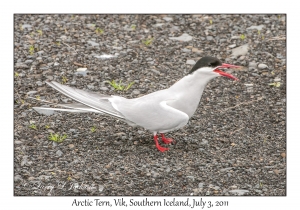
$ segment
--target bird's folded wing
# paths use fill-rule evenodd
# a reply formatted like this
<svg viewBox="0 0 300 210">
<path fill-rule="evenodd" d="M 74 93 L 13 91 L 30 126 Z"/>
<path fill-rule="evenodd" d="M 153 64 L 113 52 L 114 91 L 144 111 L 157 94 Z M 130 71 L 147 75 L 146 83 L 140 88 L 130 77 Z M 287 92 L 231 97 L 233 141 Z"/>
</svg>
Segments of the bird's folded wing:
<svg viewBox="0 0 300 210">
<path fill-rule="evenodd" d="M 63 94 L 93 109 L 115 116 L 119 118 L 124 118 L 124 116 L 112 106 L 109 100 L 106 100 L 112 97 L 111 96 L 107 96 L 95 93 L 93 93 L 74 88 L 59 84 L 59 83 L 53 81 L 51 82 L 47 82 L 47 84 Z"/>
</svg>

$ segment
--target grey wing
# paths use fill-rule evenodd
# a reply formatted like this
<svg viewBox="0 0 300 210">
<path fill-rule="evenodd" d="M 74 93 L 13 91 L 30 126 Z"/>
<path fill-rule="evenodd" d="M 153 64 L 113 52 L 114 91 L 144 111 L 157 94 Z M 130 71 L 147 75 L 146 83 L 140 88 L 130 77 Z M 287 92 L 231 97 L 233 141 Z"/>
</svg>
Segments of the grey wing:
<svg viewBox="0 0 300 210">
<path fill-rule="evenodd" d="M 74 88 L 64 85 L 62 85 L 56 82 L 52 81 L 53 82 L 45 82 L 49 85 L 60 92 L 69 97 L 91 108 L 114 116 L 120 118 L 124 118 L 124 116 L 112 106 L 110 101 L 107 99 L 111 98 L 111 96 L 107 96 L 95 93 L 93 93 Z"/>
</svg>

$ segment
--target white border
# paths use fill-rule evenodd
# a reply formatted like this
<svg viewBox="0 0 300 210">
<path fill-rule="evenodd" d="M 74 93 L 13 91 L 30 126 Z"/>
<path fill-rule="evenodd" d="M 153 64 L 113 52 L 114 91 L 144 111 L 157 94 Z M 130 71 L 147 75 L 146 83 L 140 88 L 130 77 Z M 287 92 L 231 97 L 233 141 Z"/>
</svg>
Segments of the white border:
<svg viewBox="0 0 300 210">
<path fill-rule="evenodd" d="M 147 1 L 143 0 L 137 1 L 87 1 L 60 1 L 56 0 L 48 1 L 26 1 L 17 0 L 13 1 L 3 1 L 0 6 L 1 10 L 1 14 L 0 18 L 1 24 L 1 48 L 0 52 L 1 64 L 1 80 L 0 84 L 2 96 L 1 104 L 0 127 L 4 135 L 1 135 L 1 169 L 0 188 L 1 202 L 1 206 L 17 209 L 22 209 L 26 208 L 35 209 L 52 209 L 56 207 L 59 209 L 69 209 L 73 208 L 71 205 L 74 198 L 91 199 L 98 198 L 113 201 L 113 197 L 13 197 L 13 81 L 13 14 L 18 13 L 125 13 L 232 13 L 287 13 L 287 17 L 288 57 L 287 61 L 289 69 L 287 76 L 288 87 L 287 100 L 287 118 L 288 122 L 287 149 L 288 170 L 287 175 L 287 197 L 202 197 L 206 200 L 229 200 L 230 206 L 226 209 L 271 209 L 273 210 L 291 207 L 299 207 L 299 200 L 298 196 L 300 188 L 299 183 L 299 137 L 298 130 L 299 105 L 299 67 L 298 63 L 300 59 L 298 50 L 299 46 L 299 14 L 297 4 L 292 2 L 259 1 L 255 0 L 249 1 L 234 0 L 228 1 L 215 0 L 207 1 L 194 0 L 176 1 L 167 0 L 169 1 L 155 0 Z M 150 199 L 162 199 L 166 197 L 147 197 Z M 149 209 L 154 207 L 144 207 Z M 132 197 L 123 197 L 129 199 Z"/>
</svg>

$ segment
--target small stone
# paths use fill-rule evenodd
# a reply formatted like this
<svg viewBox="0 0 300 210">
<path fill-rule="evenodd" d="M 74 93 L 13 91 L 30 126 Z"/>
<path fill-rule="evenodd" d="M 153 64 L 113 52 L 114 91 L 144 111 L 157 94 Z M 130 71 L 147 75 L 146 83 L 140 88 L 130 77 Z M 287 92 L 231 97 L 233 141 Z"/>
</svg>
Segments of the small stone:
<svg viewBox="0 0 300 210">
<path fill-rule="evenodd" d="M 250 192 L 248 190 L 236 189 L 237 190 L 232 190 L 228 192 L 231 193 L 239 195 L 245 195 L 243 194 Z"/>
<path fill-rule="evenodd" d="M 281 155 L 284 159 L 286 157 L 286 153 L 281 153 Z"/>
<path fill-rule="evenodd" d="M 183 52 L 187 52 L 188 53 L 192 51 L 189 49 L 183 48 L 185 49 L 182 49 Z"/>
<path fill-rule="evenodd" d="M 190 65 L 194 65 L 196 62 L 193 60 L 188 60 L 187 59 L 186 64 Z"/>
<path fill-rule="evenodd" d="M 257 63 L 253 62 L 249 62 L 249 65 L 247 66 L 252 67 L 256 68 L 257 67 Z"/>
<path fill-rule="evenodd" d="M 164 20 L 168 22 L 173 20 L 173 18 L 169 17 L 163 17 Z"/>
<path fill-rule="evenodd" d="M 95 89 L 94 85 L 87 85 L 88 89 L 93 90 Z"/>
<path fill-rule="evenodd" d="M 100 90 L 105 91 L 110 90 L 106 87 L 100 87 Z"/>
<path fill-rule="evenodd" d="M 209 41 L 213 40 L 213 37 L 212 36 L 208 36 L 205 38 Z"/>
<path fill-rule="evenodd" d="M 259 30 L 263 30 L 261 29 L 265 27 L 264 25 L 260 25 L 258 26 L 252 26 L 247 28 L 247 30 L 251 30 L 255 29 L 261 31 Z"/>
<path fill-rule="evenodd" d="M 188 42 L 186 41 L 190 41 L 194 38 L 193 37 L 185 33 L 180 36 L 178 37 L 169 37 L 169 39 L 174 40 Z"/>
<path fill-rule="evenodd" d="M 203 188 L 204 184 L 205 183 L 199 183 L 198 186 L 198 188 Z"/>
<path fill-rule="evenodd" d="M 27 60 L 26 59 L 25 64 L 30 64 L 34 61 L 32 60 Z"/>
<path fill-rule="evenodd" d="M 192 52 L 199 54 L 203 53 L 203 51 L 198 49 L 199 48 L 192 48 Z"/>
<path fill-rule="evenodd" d="M 243 45 L 239 47 L 232 49 L 232 56 L 234 57 L 243 56 L 241 55 L 246 55 L 248 52 L 248 44 L 244 44 L 246 45 Z"/>
<path fill-rule="evenodd" d="M 269 67 L 265 64 L 259 64 L 258 67 L 260 69 L 265 69 Z"/>
<path fill-rule="evenodd" d="M 88 69 L 86 68 L 79 68 L 75 71 L 80 72 L 84 72 Z"/>
<path fill-rule="evenodd" d="M 58 155 L 59 157 L 63 155 L 63 152 L 60 150 L 59 149 L 56 153 L 57 157 Z"/>
<path fill-rule="evenodd" d="M 40 81 L 38 81 L 35 83 L 39 86 L 42 86 L 44 84 Z"/>
<path fill-rule="evenodd" d="M 70 144 L 68 145 L 70 149 L 73 149 L 75 147 L 74 144 Z"/>
<path fill-rule="evenodd" d="M 104 186 L 103 185 L 99 185 L 98 189 L 100 193 L 101 192 L 104 190 Z"/>
<path fill-rule="evenodd" d="M 132 93 L 134 95 L 139 95 L 140 93 L 140 91 L 136 89 L 137 90 L 133 90 Z"/>
<path fill-rule="evenodd" d="M 280 82 L 281 80 L 281 78 L 276 78 L 275 77 L 274 82 Z"/>
<path fill-rule="evenodd" d="M 93 41 L 87 41 L 87 43 L 88 43 L 94 47 L 98 47 L 99 45 L 100 44 Z"/>
<path fill-rule="evenodd" d="M 236 44 L 232 44 L 232 45 L 227 46 L 230 48 L 235 48 L 236 46 Z"/>
<path fill-rule="evenodd" d="M 39 91 L 31 91 L 27 92 L 27 95 L 32 95 L 38 92 Z"/>
<path fill-rule="evenodd" d="M 154 69 L 150 69 L 151 71 L 159 75 L 161 73 L 159 71 Z"/>
</svg>

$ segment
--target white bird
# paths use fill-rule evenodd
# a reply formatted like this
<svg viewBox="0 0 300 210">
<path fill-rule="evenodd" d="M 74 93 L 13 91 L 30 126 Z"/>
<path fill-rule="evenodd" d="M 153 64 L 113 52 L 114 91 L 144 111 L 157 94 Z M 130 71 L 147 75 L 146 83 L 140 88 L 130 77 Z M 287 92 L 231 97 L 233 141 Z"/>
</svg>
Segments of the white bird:
<svg viewBox="0 0 300 210">
<path fill-rule="evenodd" d="M 235 80 L 239 79 L 228 73 L 224 72 L 219 68 L 240 68 L 240 66 L 222 63 L 219 59 L 212 57 L 203 57 L 196 63 L 187 76 L 184 77 L 167 89 L 160 90 L 141 97 L 130 99 L 114 95 L 110 96 L 85 91 L 63 85 L 53 81 L 46 83 L 56 90 L 80 103 L 72 104 L 67 104 L 59 105 L 67 109 L 62 109 L 43 107 L 34 107 L 35 110 L 46 109 L 75 112 L 93 112 L 110 115 L 122 120 L 133 126 L 140 126 L 152 132 L 156 146 L 159 151 L 163 152 L 170 149 L 160 146 L 158 140 L 159 138 L 157 134 L 161 134 L 162 143 L 169 144 L 175 141 L 165 137 L 164 133 L 181 128 L 187 124 L 189 120 L 195 112 L 197 108 L 206 85 L 212 79 L 219 76 L 227 77 Z"/>
</svg>

